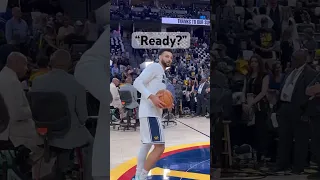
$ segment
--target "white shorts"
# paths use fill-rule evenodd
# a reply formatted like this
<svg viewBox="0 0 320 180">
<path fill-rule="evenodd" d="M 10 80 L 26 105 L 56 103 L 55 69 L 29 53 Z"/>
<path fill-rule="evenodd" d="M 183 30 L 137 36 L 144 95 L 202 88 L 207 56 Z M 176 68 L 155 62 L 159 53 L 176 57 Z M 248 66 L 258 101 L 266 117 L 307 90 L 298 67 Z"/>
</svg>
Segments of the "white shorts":
<svg viewBox="0 0 320 180">
<path fill-rule="evenodd" d="M 162 123 L 160 118 L 154 117 L 149 117 L 145 118 L 140 118 L 140 130 L 141 140 L 143 144 L 164 144 L 165 142 L 164 134 L 163 129 Z"/>
</svg>

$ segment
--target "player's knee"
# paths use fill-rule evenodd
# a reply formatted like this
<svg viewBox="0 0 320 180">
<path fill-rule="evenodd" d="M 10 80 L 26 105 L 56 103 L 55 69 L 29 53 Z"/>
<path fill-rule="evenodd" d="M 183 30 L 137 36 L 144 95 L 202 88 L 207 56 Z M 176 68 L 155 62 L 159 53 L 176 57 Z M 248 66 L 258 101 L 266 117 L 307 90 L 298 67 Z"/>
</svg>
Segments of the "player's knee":
<svg viewBox="0 0 320 180">
<path fill-rule="evenodd" d="M 165 145 L 163 144 L 155 144 L 154 146 L 154 150 L 155 150 L 159 152 L 163 153 L 165 149 Z"/>
</svg>

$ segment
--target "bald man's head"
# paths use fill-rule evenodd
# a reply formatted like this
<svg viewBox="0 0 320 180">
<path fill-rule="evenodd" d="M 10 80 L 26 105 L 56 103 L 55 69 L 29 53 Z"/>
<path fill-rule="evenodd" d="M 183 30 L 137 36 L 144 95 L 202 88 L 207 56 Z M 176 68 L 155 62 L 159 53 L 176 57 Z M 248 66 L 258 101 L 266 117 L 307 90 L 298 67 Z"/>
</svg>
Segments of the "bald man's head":
<svg viewBox="0 0 320 180">
<path fill-rule="evenodd" d="M 28 69 L 27 66 L 27 58 L 22 53 L 18 52 L 13 52 L 11 53 L 10 53 L 7 59 L 6 66 L 14 71 L 17 75 L 20 78 L 24 77 Z"/>
<path fill-rule="evenodd" d="M 116 78 L 114 78 L 112 79 L 112 83 L 113 83 L 117 86 L 121 85 L 120 84 L 120 80 Z"/>
<path fill-rule="evenodd" d="M 61 69 L 67 71 L 68 71 L 69 68 L 71 64 L 71 56 L 69 52 L 65 50 L 61 49 L 60 49 L 56 51 L 51 55 L 50 62 L 50 66 L 55 69 Z"/>
<path fill-rule="evenodd" d="M 302 65 L 306 63 L 308 56 L 308 51 L 303 49 L 302 49 L 295 51 L 292 55 L 292 67 L 294 68 L 298 68 L 302 66 Z"/>
</svg>

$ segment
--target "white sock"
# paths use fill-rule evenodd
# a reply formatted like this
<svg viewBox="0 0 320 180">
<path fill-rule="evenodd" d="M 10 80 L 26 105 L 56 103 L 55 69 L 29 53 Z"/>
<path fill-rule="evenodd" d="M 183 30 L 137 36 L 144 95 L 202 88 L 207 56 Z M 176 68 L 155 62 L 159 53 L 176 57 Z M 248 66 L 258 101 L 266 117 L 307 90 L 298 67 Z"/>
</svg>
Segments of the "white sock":
<svg viewBox="0 0 320 180">
<path fill-rule="evenodd" d="M 150 150 L 152 145 L 150 144 L 142 144 L 142 145 L 139 151 L 138 155 L 138 159 L 136 171 L 136 177 L 140 177 L 139 176 L 142 172 L 144 168 L 145 161 L 148 153 Z"/>
<path fill-rule="evenodd" d="M 148 175 L 148 171 L 147 171 L 144 169 L 143 169 L 139 177 L 139 180 L 146 180 Z"/>
</svg>

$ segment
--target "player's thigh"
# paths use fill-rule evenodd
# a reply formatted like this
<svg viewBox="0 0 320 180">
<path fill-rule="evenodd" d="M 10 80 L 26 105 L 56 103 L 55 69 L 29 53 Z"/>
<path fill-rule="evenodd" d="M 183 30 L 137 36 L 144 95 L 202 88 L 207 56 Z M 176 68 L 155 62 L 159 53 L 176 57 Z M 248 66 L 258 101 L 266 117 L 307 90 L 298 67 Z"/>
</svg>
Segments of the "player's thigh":
<svg viewBox="0 0 320 180">
<path fill-rule="evenodd" d="M 143 143 L 160 144 L 164 144 L 165 141 L 164 136 L 163 128 L 162 123 L 160 118 L 153 117 L 149 117 L 147 118 L 140 118 L 140 131 L 141 139 Z"/>
</svg>

